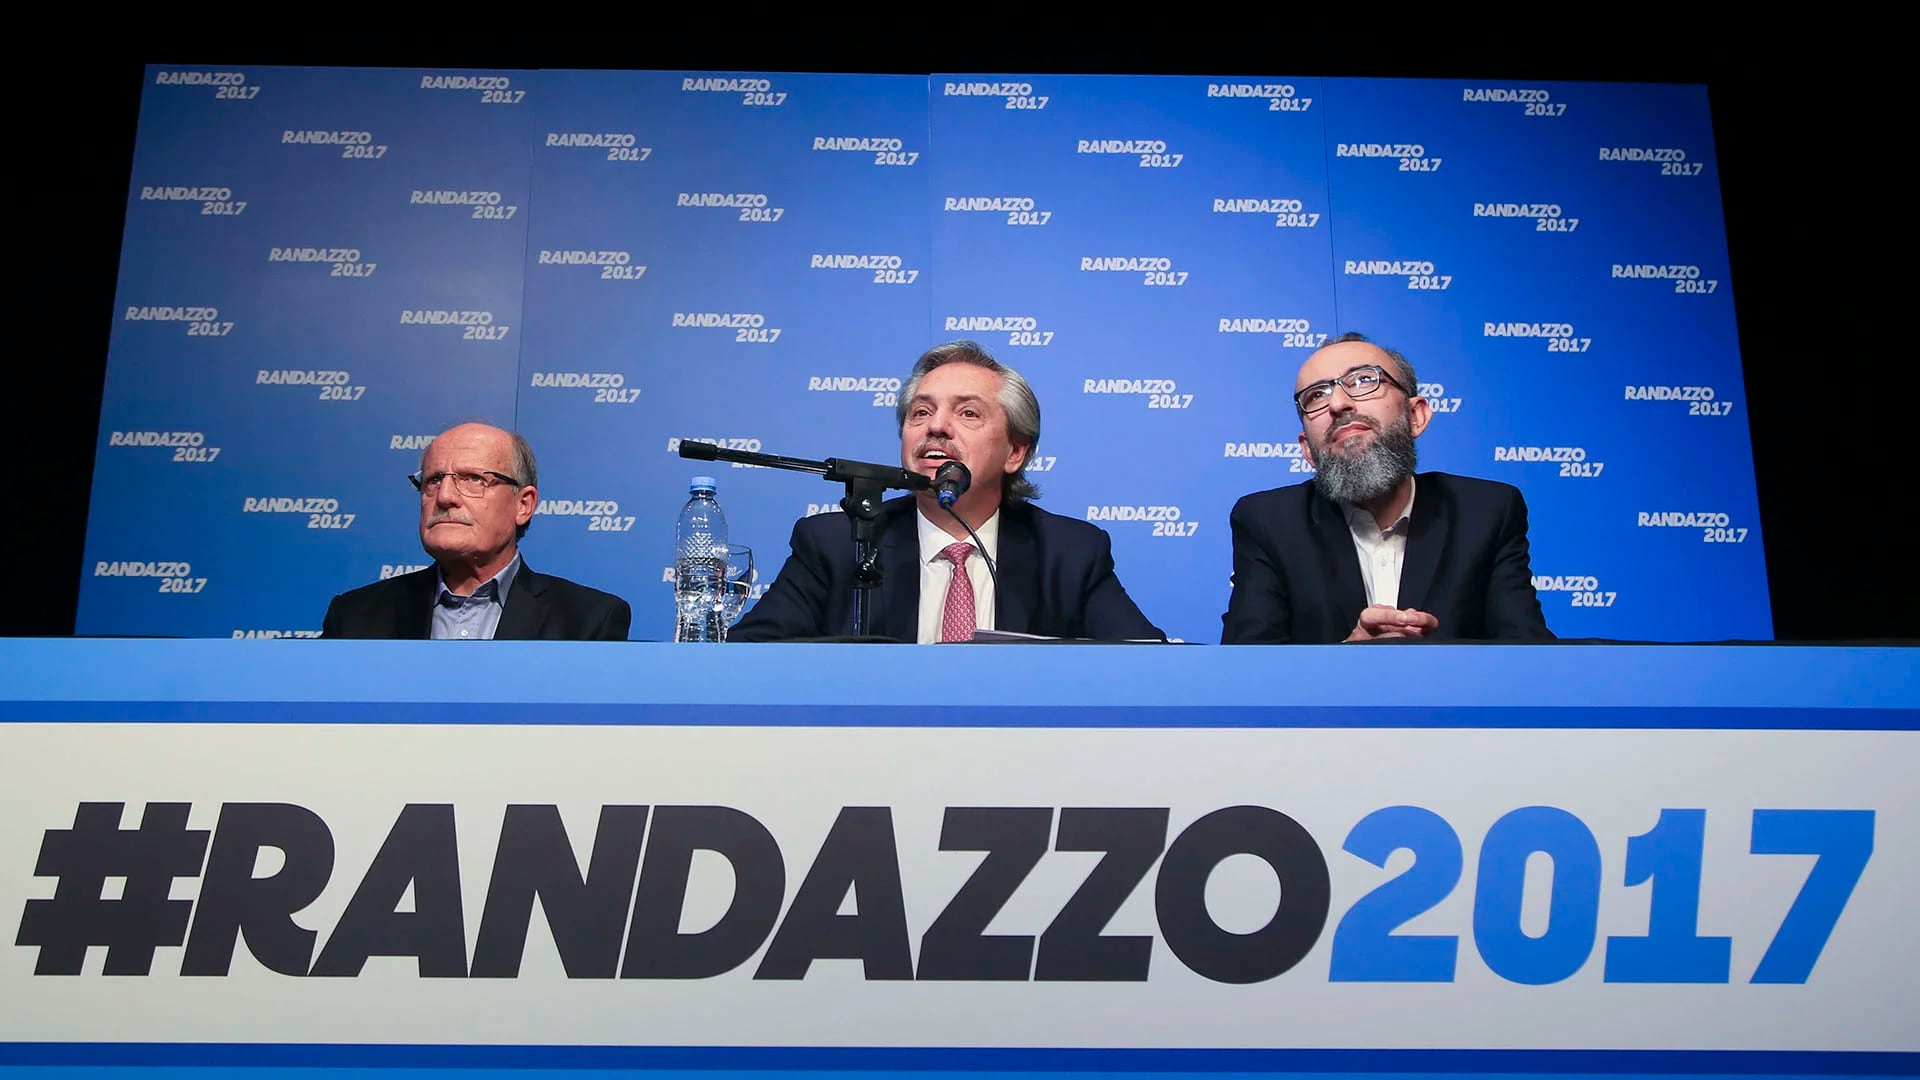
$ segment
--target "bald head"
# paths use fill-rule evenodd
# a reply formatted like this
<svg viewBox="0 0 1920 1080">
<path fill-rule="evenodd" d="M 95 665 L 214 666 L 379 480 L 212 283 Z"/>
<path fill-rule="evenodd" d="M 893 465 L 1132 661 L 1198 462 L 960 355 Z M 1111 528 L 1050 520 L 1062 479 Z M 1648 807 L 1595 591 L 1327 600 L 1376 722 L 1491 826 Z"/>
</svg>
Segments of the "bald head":
<svg viewBox="0 0 1920 1080">
<path fill-rule="evenodd" d="M 444 431 L 431 442 L 420 458 L 420 467 L 424 472 L 427 462 L 427 456 L 442 439 L 453 437 L 462 439 L 475 438 L 485 439 L 500 438 L 507 440 L 512 467 L 504 471 L 523 486 L 538 487 L 537 464 L 530 446 L 520 434 L 483 422 L 473 421 L 459 424 Z"/>
</svg>

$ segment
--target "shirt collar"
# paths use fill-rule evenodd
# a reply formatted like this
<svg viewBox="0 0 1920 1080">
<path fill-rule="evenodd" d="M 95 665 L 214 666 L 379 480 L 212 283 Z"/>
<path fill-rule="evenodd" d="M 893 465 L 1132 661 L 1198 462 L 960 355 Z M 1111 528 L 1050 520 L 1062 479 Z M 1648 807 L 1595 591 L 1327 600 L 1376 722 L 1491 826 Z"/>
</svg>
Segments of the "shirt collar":
<svg viewBox="0 0 1920 1080">
<path fill-rule="evenodd" d="M 916 518 L 918 545 L 922 563 L 930 563 L 939 558 L 942 551 L 957 540 L 935 523 L 916 505 Z M 997 561 L 998 554 L 997 545 L 999 511 L 997 507 L 994 514 L 974 530 L 986 557 Z"/>
<path fill-rule="evenodd" d="M 447 588 L 442 571 L 436 566 L 436 603 L 444 604 L 451 600 L 457 603 L 468 600 L 477 601 L 492 601 L 503 606 L 512 584 L 522 564 L 520 556 L 516 553 L 515 557 L 499 572 L 476 589 L 470 598 L 457 597 Z"/>
<path fill-rule="evenodd" d="M 1409 484 L 1409 497 L 1398 518 L 1385 530 L 1380 529 L 1372 513 L 1364 507 L 1343 501 L 1338 504 L 1342 509 L 1351 530 L 1364 535 L 1381 537 L 1403 535 L 1406 531 L 1417 493 L 1417 479 L 1410 474 L 1408 478 Z"/>
</svg>

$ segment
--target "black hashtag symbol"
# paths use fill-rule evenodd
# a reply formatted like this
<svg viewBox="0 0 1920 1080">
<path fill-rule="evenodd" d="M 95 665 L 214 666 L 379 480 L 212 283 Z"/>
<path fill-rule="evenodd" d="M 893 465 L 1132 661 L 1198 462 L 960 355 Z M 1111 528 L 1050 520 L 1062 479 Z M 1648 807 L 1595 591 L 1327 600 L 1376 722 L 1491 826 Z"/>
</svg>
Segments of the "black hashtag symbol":
<svg viewBox="0 0 1920 1080">
<path fill-rule="evenodd" d="M 186 829 L 190 803 L 147 803 L 138 830 L 122 830 L 120 823 L 124 803 L 80 803 L 71 829 L 46 830 L 34 874 L 57 878 L 53 898 L 27 900 L 15 944 L 40 947 L 36 975 L 79 975 L 89 945 L 107 945 L 104 975 L 149 975 L 157 946 L 183 944 L 193 902 L 167 899 L 175 877 L 200 875 L 209 831 Z M 125 878 L 120 899 L 102 898 L 108 876 Z"/>
</svg>

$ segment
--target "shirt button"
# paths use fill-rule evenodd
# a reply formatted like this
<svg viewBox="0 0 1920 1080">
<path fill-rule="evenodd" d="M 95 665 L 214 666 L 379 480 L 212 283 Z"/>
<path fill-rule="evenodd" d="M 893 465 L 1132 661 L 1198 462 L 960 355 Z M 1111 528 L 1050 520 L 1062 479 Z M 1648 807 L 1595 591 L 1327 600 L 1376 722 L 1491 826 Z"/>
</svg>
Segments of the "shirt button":
<svg viewBox="0 0 1920 1080">
<path fill-rule="evenodd" d="M 470 630 L 462 629 L 460 633 L 461 637 L 465 638 L 470 636 Z"/>
</svg>

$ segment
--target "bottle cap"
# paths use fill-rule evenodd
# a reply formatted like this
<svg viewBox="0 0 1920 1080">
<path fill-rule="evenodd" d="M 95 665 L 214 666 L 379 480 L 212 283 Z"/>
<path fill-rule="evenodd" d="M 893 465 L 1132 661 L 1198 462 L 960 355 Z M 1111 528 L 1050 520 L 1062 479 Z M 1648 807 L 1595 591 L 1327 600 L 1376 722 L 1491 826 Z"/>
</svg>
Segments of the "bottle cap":
<svg viewBox="0 0 1920 1080">
<path fill-rule="evenodd" d="M 716 491 L 716 480 L 710 476 L 693 476 L 690 483 L 690 492 L 697 492 L 703 490 L 711 492 Z"/>
</svg>

